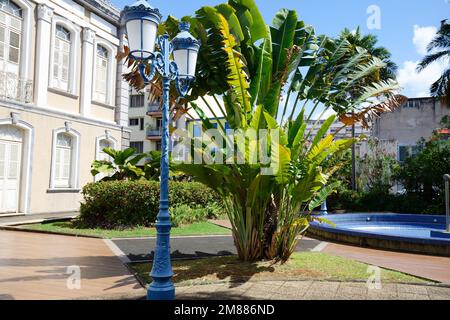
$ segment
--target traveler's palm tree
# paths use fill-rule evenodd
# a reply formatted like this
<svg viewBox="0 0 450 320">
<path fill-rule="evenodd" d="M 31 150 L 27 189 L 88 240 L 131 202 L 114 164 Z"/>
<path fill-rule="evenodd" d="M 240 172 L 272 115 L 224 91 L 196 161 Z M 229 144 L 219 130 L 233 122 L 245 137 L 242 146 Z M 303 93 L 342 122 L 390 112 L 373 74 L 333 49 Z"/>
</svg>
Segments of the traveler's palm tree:
<svg viewBox="0 0 450 320">
<path fill-rule="evenodd" d="M 219 120 L 216 110 L 221 110 L 230 128 L 239 131 L 266 129 L 270 133 L 265 145 L 255 144 L 247 136 L 243 146 L 230 139 L 222 122 L 218 121 L 218 129 L 223 141 L 228 141 L 246 160 L 243 165 L 218 142 L 215 160 L 221 155 L 234 159 L 233 163 L 179 164 L 176 169 L 182 171 L 209 186 L 221 196 L 232 226 L 234 240 L 240 259 L 248 261 L 267 259 L 287 260 L 296 247 L 297 236 L 302 235 L 314 218 L 311 214 L 337 186 L 326 184 L 339 165 L 331 167 L 323 166 L 327 158 L 337 156 L 349 148 L 355 140 L 335 140 L 333 134 L 326 135 L 335 118 L 335 114 L 309 130 L 306 125 L 319 105 L 325 110 L 333 109 L 340 117 L 355 111 L 364 119 L 398 106 L 401 98 L 394 93 L 400 86 L 393 80 L 374 80 L 373 74 L 386 67 L 384 63 L 362 48 L 349 55 L 351 49 L 348 41 L 315 34 L 314 28 L 299 20 L 295 11 L 283 9 L 277 13 L 271 27 L 267 26 L 253 0 L 231 0 L 226 3 L 213 7 L 205 6 L 197 11 L 195 17 L 183 19 L 190 21 L 192 34 L 202 41 L 197 67 L 196 81 L 189 96 L 184 99 L 200 115 L 204 129 L 212 129 L 213 125 L 194 101 L 202 98 L 206 108 Z M 253 163 L 250 158 L 265 146 L 268 152 L 269 163 Z M 170 16 L 161 29 L 173 36 L 177 31 L 177 20 Z M 360 107 L 380 96 L 386 97 L 384 103 L 370 109 Z M 193 155 L 205 156 L 205 147 L 200 140 L 200 148 L 193 149 Z M 127 76 L 132 85 L 139 82 L 136 74 Z M 262 169 L 274 169 L 272 175 L 263 174 Z M 361 88 L 361 79 L 373 79 L 367 82 Z M 279 136 L 278 140 L 270 138 L 273 132 Z M 213 99 L 204 99 L 207 94 Z"/>
<path fill-rule="evenodd" d="M 438 97 L 445 98 L 449 107 L 450 105 L 450 24 L 447 20 L 443 20 L 436 36 L 428 46 L 427 51 L 428 51 L 428 55 L 424 57 L 417 67 L 418 72 L 422 71 L 430 65 L 438 61 L 443 61 L 447 63 L 447 67 L 438 80 L 433 83 L 430 88 L 430 94 L 434 97 Z"/>
</svg>

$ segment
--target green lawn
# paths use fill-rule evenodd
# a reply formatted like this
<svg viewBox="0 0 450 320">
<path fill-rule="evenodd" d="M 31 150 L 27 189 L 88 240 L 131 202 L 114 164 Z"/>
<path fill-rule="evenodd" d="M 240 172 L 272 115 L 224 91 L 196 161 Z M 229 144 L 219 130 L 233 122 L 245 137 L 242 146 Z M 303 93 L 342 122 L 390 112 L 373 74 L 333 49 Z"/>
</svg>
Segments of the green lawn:
<svg viewBox="0 0 450 320">
<path fill-rule="evenodd" d="M 94 229 L 76 228 L 71 221 L 64 221 L 62 222 L 55 222 L 25 225 L 21 227 L 24 229 L 60 233 L 75 235 L 97 236 L 103 238 L 116 238 L 139 237 L 147 237 L 156 235 L 156 229 L 154 228 L 139 227 L 131 229 L 118 230 Z M 216 235 L 231 234 L 230 230 L 213 224 L 208 222 L 199 222 L 194 224 L 173 228 L 172 227 L 171 235 L 176 236 L 207 235 Z"/>
<path fill-rule="evenodd" d="M 213 283 L 220 281 L 246 281 L 250 279 L 255 280 L 312 280 L 361 281 L 367 281 L 369 274 L 367 273 L 368 265 L 363 263 L 348 259 L 315 252 L 293 253 L 291 259 L 284 265 L 268 262 L 248 263 L 240 262 L 235 256 L 225 257 L 218 257 L 195 260 L 180 260 L 172 262 L 174 273 L 174 282 L 181 286 L 185 285 Z M 422 283 L 431 282 L 395 271 L 381 269 L 382 282 Z M 151 268 L 151 263 L 134 263 L 130 265 L 142 282 L 150 283 L 149 273 Z"/>
</svg>

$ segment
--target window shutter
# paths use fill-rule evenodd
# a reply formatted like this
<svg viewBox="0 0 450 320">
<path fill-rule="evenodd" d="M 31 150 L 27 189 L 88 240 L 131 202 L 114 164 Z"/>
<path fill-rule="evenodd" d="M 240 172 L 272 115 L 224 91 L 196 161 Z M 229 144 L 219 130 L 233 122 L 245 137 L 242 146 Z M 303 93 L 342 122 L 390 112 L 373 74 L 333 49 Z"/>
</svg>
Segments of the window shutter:
<svg viewBox="0 0 450 320">
<path fill-rule="evenodd" d="M 68 34 L 63 34 L 65 33 L 58 28 L 55 38 L 54 52 L 53 75 L 53 80 L 54 86 L 62 90 L 67 91 L 69 90 L 70 64 L 70 53 L 71 47 L 70 38 Z"/>
<path fill-rule="evenodd" d="M 4 177 L 5 164 L 6 148 L 6 144 L 4 143 L 0 143 L 0 179 L 3 179 Z"/>
<path fill-rule="evenodd" d="M 17 178 L 18 174 L 19 155 L 20 149 L 19 150 L 19 145 L 15 144 L 11 144 L 10 147 L 10 152 L 8 174 L 8 178 L 13 180 Z"/>
<path fill-rule="evenodd" d="M 9 61 L 10 61 L 14 63 L 19 63 L 19 56 L 20 38 L 20 34 L 14 31 L 10 31 L 9 48 Z"/>
<path fill-rule="evenodd" d="M 56 148 L 55 163 L 55 180 L 59 181 L 60 177 L 61 177 L 60 172 L 61 160 L 61 153 L 62 149 L 58 147 Z"/>
<path fill-rule="evenodd" d="M 67 186 L 69 186 L 70 171 L 71 163 L 71 150 L 69 149 L 64 149 L 63 155 L 62 179 L 63 177 L 64 181 L 67 181 Z"/>
<path fill-rule="evenodd" d="M 0 25 L 0 58 L 4 58 L 5 44 L 5 27 Z"/>
</svg>

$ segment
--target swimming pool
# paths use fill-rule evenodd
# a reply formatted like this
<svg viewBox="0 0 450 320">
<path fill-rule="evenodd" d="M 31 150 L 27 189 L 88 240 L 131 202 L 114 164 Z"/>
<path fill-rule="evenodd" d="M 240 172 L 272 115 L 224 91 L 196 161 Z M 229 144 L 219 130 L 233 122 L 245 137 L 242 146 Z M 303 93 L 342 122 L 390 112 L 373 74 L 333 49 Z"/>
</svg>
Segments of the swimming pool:
<svg viewBox="0 0 450 320">
<path fill-rule="evenodd" d="M 446 237 L 440 233 L 445 230 L 445 216 L 420 215 L 404 214 L 331 214 L 323 217 L 335 224 L 335 227 L 325 223 L 313 222 L 308 234 L 329 240 L 333 240 L 371 247 L 378 248 L 412 252 L 450 256 L 450 238 Z"/>
</svg>

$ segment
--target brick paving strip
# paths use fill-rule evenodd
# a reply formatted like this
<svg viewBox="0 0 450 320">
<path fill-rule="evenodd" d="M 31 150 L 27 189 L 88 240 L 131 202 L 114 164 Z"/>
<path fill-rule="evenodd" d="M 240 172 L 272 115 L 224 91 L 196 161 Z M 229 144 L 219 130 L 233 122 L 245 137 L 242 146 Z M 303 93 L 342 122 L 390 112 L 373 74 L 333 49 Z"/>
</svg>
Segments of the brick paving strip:
<svg viewBox="0 0 450 320">
<path fill-rule="evenodd" d="M 369 289 L 365 282 L 345 282 L 323 281 L 250 281 L 245 283 L 217 283 L 213 284 L 178 287 L 176 292 L 178 300 L 258 300 L 262 299 L 275 300 L 450 300 L 450 286 L 430 285 L 396 284 L 382 284 L 381 289 Z"/>
</svg>

